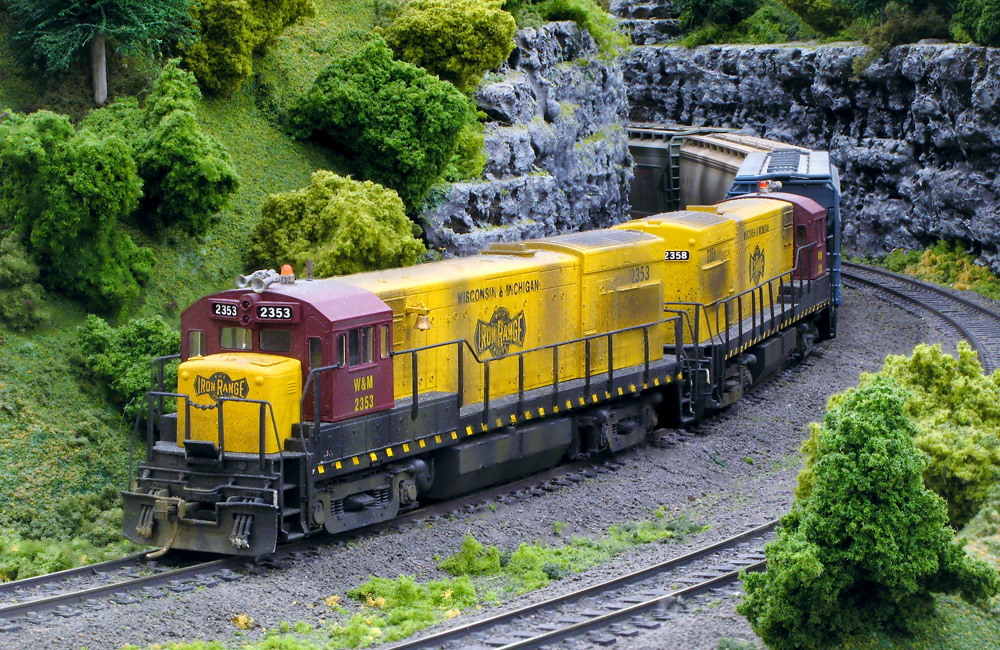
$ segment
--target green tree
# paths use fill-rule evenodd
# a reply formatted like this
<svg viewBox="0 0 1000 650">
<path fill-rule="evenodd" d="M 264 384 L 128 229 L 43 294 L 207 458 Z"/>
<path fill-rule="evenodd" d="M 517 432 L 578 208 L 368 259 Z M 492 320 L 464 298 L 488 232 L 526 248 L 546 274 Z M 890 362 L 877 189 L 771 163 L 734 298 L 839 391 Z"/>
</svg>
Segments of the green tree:
<svg viewBox="0 0 1000 650">
<path fill-rule="evenodd" d="M 312 0 L 203 0 L 193 6 L 193 15 L 199 27 L 198 39 L 184 47 L 184 57 L 188 68 L 194 73 L 203 89 L 209 93 L 227 95 L 236 91 L 253 71 L 253 54 L 262 55 L 285 28 L 302 18 L 316 15 Z"/>
<path fill-rule="evenodd" d="M 406 216 L 403 204 L 395 192 L 369 181 L 360 182 L 322 170 L 313 173 L 311 184 L 306 188 L 269 196 L 264 203 L 261 220 L 252 239 L 251 258 L 261 266 L 276 266 L 289 262 L 296 268 L 304 268 L 307 260 L 313 259 L 315 273 L 322 277 L 410 265 L 416 262 L 424 251 L 423 245 L 415 236 L 415 228 Z"/>
<path fill-rule="evenodd" d="M 159 52 L 170 44 L 190 38 L 193 33 L 191 26 L 191 0 L 8 0 L 7 7 L 18 23 L 17 40 L 25 45 L 28 54 L 43 63 L 48 73 L 65 69 L 85 46 L 90 46 L 95 102 L 103 105 L 107 100 L 106 42 L 109 38 L 126 49 L 151 55 Z"/>
<path fill-rule="evenodd" d="M 513 51 L 516 26 L 513 16 L 502 9 L 502 0 L 411 0 L 386 31 L 386 41 L 397 58 L 414 64 L 453 83 L 464 93 L 478 84 L 486 70 L 498 68 Z"/>
<path fill-rule="evenodd" d="M 218 141 L 201 130 L 195 112 L 196 104 L 201 95 L 192 73 L 181 69 L 177 60 L 171 60 L 163 69 L 153 85 L 143 108 L 132 98 L 124 98 L 105 108 L 90 112 L 83 125 L 101 134 L 121 136 L 132 147 L 145 190 L 138 215 L 144 224 L 156 228 L 179 224 L 194 235 L 204 232 L 210 224 L 211 216 L 223 208 L 238 186 L 238 179 L 228 153 Z"/>
<path fill-rule="evenodd" d="M 994 47 L 1000 46 L 1000 0 L 959 0 L 958 9 L 954 17 L 954 24 L 962 30 L 974 43 L 985 46 Z"/>
<path fill-rule="evenodd" d="M 393 60 L 391 51 L 381 39 L 375 39 L 353 55 L 337 60 L 320 73 L 312 87 L 295 101 L 289 112 L 289 123 L 293 133 L 300 137 L 314 137 L 346 153 L 356 175 L 396 190 L 408 208 L 413 210 L 450 161 L 463 126 L 475 119 L 471 103 L 451 84 L 440 80 L 412 64 Z"/>
<path fill-rule="evenodd" d="M 777 541 L 767 545 L 768 571 L 744 576 L 746 595 L 738 609 L 772 650 L 841 647 L 848 637 L 885 629 L 908 629 L 932 612 L 934 592 L 957 593 L 970 602 L 982 602 L 1000 591 L 1000 576 L 990 567 L 967 556 L 961 546 L 953 542 L 944 501 L 923 486 L 921 475 L 925 462 L 912 442 L 917 429 L 905 413 L 906 393 L 891 379 L 876 376 L 869 384 L 847 392 L 841 402 L 827 412 L 820 434 L 813 466 L 814 485 L 807 497 L 796 499 L 791 512 L 783 518 Z"/>
<path fill-rule="evenodd" d="M 78 329 L 77 340 L 87 368 L 106 389 L 112 401 L 123 408 L 127 418 L 132 421 L 145 406 L 141 398 L 151 389 L 151 361 L 156 358 L 178 353 L 180 346 L 180 333 L 158 316 L 133 320 L 117 328 L 112 327 L 103 319 L 94 315 L 89 315 L 84 325 Z M 176 384 L 176 362 L 168 368 L 165 390 L 171 390 Z"/>
<path fill-rule="evenodd" d="M 76 132 L 67 117 L 41 110 L 28 116 L 12 115 L 0 123 L 0 220 L 24 238 L 42 270 L 41 280 L 45 286 L 83 299 L 90 309 L 113 312 L 138 295 L 140 283 L 146 280 L 151 270 L 152 256 L 148 251 L 139 249 L 119 227 L 119 221 L 134 210 L 141 194 L 141 183 L 128 145 L 118 137 L 100 138 L 87 131 Z"/>
</svg>

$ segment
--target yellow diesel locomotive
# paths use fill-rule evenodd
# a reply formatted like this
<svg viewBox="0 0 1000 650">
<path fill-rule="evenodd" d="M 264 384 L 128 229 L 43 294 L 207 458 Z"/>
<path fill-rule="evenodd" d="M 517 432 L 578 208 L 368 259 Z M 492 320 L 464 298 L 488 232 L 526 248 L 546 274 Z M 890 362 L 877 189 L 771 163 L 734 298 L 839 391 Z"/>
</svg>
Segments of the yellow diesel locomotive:
<svg viewBox="0 0 1000 650">
<path fill-rule="evenodd" d="M 828 267 L 827 210 L 811 199 L 793 193 L 749 196 L 621 224 L 613 228 L 492 246 L 477 256 L 322 280 L 296 278 L 289 270 L 255 273 L 238 288 L 206 296 L 184 311 L 177 393 L 150 392 L 146 457 L 125 497 L 125 535 L 140 544 L 254 556 L 272 551 L 277 544 L 322 530 L 337 532 L 386 520 L 426 499 L 442 499 L 551 466 L 566 457 L 618 450 L 638 443 L 658 425 L 682 425 L 739 398 L 745 390 L 796 354 L 807 354 L 813 339 L 833 335 L 835 318 Z M 162 406 L 176 400 L 176 413 Z"/>
</svg>

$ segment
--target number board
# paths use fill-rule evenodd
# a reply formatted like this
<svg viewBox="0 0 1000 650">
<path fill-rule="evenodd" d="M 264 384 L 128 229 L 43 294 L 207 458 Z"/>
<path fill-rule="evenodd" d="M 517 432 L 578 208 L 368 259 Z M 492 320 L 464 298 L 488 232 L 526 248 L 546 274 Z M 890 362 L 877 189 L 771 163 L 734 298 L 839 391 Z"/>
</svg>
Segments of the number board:
<svg viewBox="0 0 1000 650">
<path fill-rule="evenodd" d="M 292 306 L 286 305 L 258 305 L 256 308 L 256 315 L 259 320 L 283 320 L 288 321 L 293 319 L 293 311 Z"/>
<path fill-rule="evenodd" d="M 690 257 L 689 251 L 685 250 L 669 250 L 665 252 L 664 261 L 688 261 Z"/>
<path fill-rule="evenodd" d="M 216 318 L 235 319 L 238 317 L 237 305 L 234 303 L 212 302 L 211 305 L 211 315 Z"/>
</svg>

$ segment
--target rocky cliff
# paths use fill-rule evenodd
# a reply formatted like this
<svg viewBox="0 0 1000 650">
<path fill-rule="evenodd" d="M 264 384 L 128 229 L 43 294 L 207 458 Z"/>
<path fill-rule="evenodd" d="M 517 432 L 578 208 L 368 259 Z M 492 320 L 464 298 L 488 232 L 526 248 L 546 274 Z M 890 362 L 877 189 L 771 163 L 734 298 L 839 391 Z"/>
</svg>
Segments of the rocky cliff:
<svg viewBox="0 0 1000 650">
<path fill-rule="evenodd" d="M 830 151 L 842 174 L 845 246 L 858 252 L 884 252 L 896 247 L 919 247 L 936 238 L 958 238 L 980 247 L 989 263 L 1000 272 L 1000 209 L 997 170 L 1000 163 L 1000 50 L 950 44 L 921 44 L 895 48 L 856 77 L 853 60 L 866 52 L 861 46 L 714 46 L 687 50 L 670 47 L 637 47 L 623 61 L 633 120 L 736 127 L 748 133 Z"/>
<path fill-rule="evenodd" d="M 632 166 L 624 124 L 627 114 L 627 98 L 620 65 L 601 57 L 591 36 L 568 21 L 520 30 L 516 47 L 503 71 L 489 76 L 474 97 L 480 109 L 490 117 L 484 141 L 488 158 L 483 181 L 452 184 L 420 218 L 430 245 L 449 255 L 473 254 L 492 241 L 509 241 L 606 226 L 627 219 Z"/>
</svg>

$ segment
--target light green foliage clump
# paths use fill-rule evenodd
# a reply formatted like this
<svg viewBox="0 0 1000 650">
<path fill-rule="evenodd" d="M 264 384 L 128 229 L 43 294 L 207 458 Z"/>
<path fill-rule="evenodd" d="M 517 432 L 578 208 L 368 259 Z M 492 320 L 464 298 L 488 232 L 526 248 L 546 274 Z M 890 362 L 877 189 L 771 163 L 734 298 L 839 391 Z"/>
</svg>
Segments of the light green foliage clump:
<svg viewBox="0 0 1000 650">
<path fill-rule="evenodd" d="M 500 552 L 496 546 L 486 547 L 471 535 L 466 535 L 460 550 L 439 564 L 439 568 L 453 575 L 459 576 L 474 575 L 492 575 L 498 573 L 501 569 Z"/>
<path fill-rule="evenodd" d="M 229 95 L 236 91 L 253 71 L 253 55 L 263 55 L 285 28 L 302 18 L 316 15 L 312 0 L 203 0 L 192 5 L 192 13 L 199 26 L 198 39 L 184 48 L 184 56 L 187 67 L 194 73 L 204 91 L 214 94 Z"/>
<path fill-rule="evenodd" d="M 439 564 L 439 568 L 457 576 L 501 576 L 515 593 L 522 594 L 547 586 L 552 580 L 557 580 L 597 565 L 637 545 L 683 538 L 704 531 L 707 527 L 696 524 L 686 517 L 665 518 L 659 510 L 655 519 L 651 521 L 632 522 L 610 528 L 607 535 L 600 539 L 573 537 L 565 545 L 552 547 L 540 544 L 523 543 L 512 552 L 502 552 L 495 546 L 485 546 L 470 535 L 464 539 L 461 550 Z"/>
<path fill-rule="evenodd" d="M 960 342 L 958 359 L 942 353 L 940 346 L 918 345 L 911 357 L 891 356 L 887 358 L 881 374 L 896 379 L 910 391 L 911 396 L 907 403 L 907 411 L 916 421 L 919 433 L 915 439 L 917 447 L 929 456 L 930 462 L 924 473 L 924 479 L 927 486 L 946 499 L 950 522 L 959 527 L 975 515 L 992 488 L 1000 484 L 1000 373 L 985 376 L 975 354 L 965 342 Z"/>
<path fill-rule="evenodd" d="M 419 584 L 410 577 L 402 576 L 394 580 L 374 578 L 348 592 L 348 596 L 362 603 L 369 611 L 353 616 L 345 625 L 336 624 L 329 629 L 330 638 L 336 647 L 366 647 L 377 642 L 394 642 L 441 621 L 459 615 L 463 611 L 476 606 L 479 600 L 474 588 L 467 578 L 450 579 Z"/>
<path fill-rule="evenodd" d="M 180 68 L 178 60 L 170 60 L 153 84 L 144 106 L 140 108 L 134 98 L 124 98 L 106 108 L 93 111 L 84 122 L 84 126 L 102 134 L 119 136 L 131 146 L 145 188 L 137 217 L 145 225 L 157 228 L 178 224 L 193 235 L 203 233 L 210 224 L 211 216 L 225 207 L 238 186 L 238 180 L 228 153 L 216 139 L 202 132 L 195 113 L 196 104 L 202 98 L 192 74 Z"/>
<path fill-rule="evenodd" d="M 587 30 L 597 43 L 603 53 L 607 56 L 613 57 L 623 51 L 629 44 L 629 38 L 616 30 L 617 24 L 617 19 L 592 0 L 548 0 L 537 7 L 545 20 L 555 21 L 566 20 L 572 21 L 582 28 Z"/>
<path fill-rule="evenodd" d="M 0 320 L 6 327 L 16 330 L 26 330 L 34 328 L 48 320 L 48 311 L 42 306 L 43 294 L 42 287 L 37 284 L 39 270 L 17 238 L 10 236 L 5 238 L 0 238 Z"/>
<path fill-rule="evenodd" d="M 81 298 L 91 310 L 110 312 L 138 296 L 140 284 L 147 279 L 151 270 L 151 254 L 138 248 L 119 227 L 119 221 L 134 210 L 141 194 L 141 184 L 128 145 L 119 137 L 100 138 L 86 130 L 76 131 L 66 117 L 44 111 L 25 116 L 14 114 L 0 122 L 0 224 L 10 227 L 23 238 L 42 270 L 41 281 L 48 288 Z"/>
<path fill-rule="evenodd" d="M 369 181 L 361 182 L 321 170 L 313 173 L 311 184 L 306 188 L 269 196 L 263 206 L 261 220 L 254 235 L 250 255 L 260 265 L 271 267 L 290 262 L 294 268 L 304 269 L 307 260 L 313 259 L 315 273 L 321 277 L 409 265 L 415 263 L 424 250 L 423 244 L 415 237 L 414 227 L 405 214 L 403 204 L 396 193 Z"/>
<path fill-rule="evenodd" d="M 847 392 L 839 402 L 828 410 L 819 437 L 813 468 L 814 486 L 807 497 L 795 500 L 792 511 L 783 518 L 777 541 L 767 545 L 768 572 L 744 576 L 746 595 L 737 610 L 748 618 L 754 630 L 772 650 L 842 647 L 847 639 L 880 630 L 909 630 L 933 612 L 935 592 L 957 593 L 970 602 L 982 602 L 1000 591 L 1000 577 L 990 567 L 967 556 L 960 545 L 953 543 L 944 501 L 923 486 L 922 473 L 925 462 L 912 441 L 918 432 L 906 412 L 907 394 L 894 380 L 876 376 L 868 384 Z"/>
<path fill-rule="evenodd" d="M 896 249 L 885 258 L 884 263 L 890 270 L 910 274 L 922 279 L 947 285 L 960 290 L 971 290 L 1000 301 L 1000 279 L 987 266 L 977 263 L 977 257 L 966 252 L 966 247 L 959 241 L 950 242 L 943 240 L 923 251 L 909 251 Z"/>
<path fill-rule="evenodd" d="M 294 103 L 289 112 L 289 123 L 295 135 L 305 138 L 314 137 L 347 153 L 350 164 L 359 176 L 396 190 L 408 208 L 413 209 L 444 170 L 456 150 L 457 139 L 464 126 L 475 118 L 471 103 L 451 84 L 440 80 L 412 64 L 393 60 L 392 52 L 381 39 L 375 39 L 353 55 L 339 59 L 322 71 L 311 88 Z"/>
<path fill-rule="evenodd" d="M 133 320 L 115 329 L 98 316 L 90 315 L 79 331 L 78 338 L 79 348 L 87 368 L 106 388 L 112 400 L 123 407 L 127 419 L 130 423 L 145 406 L 141 398 L 151 387 L 151 361 L 155 358 L 178 353 L 180 346 L 180 334 L 159 316 Z M 164 390 L 174 392 L 176 385 L 176 361 L 167 368 Z"/>
<path fill-rule="evenodd" d="M 385 31 L 386 41 L 397 58 L 421 67 L 445 80 L 453 82 L 463 93 L 473 89 L 482 78 L 485 71 L 498 68 L 508 57 L 514 46 L 515 21 L 513 17 L 501 8 L 502 0 L 411 0 Z"/>
<path fill-rule="evenodd" d="M 914 443 L 930 460 L 924 471 L 924 483 L 947 502 L 949 521 L 956 527 L 963 525 L 977 512 L 991 489 L 1000 483 L 1000 373 L 985 376 L 975 354 L 966 342 L 959 342 L 957 358 L 943 353 L 940 346 L 917 345 L 911 357 L 889 355 L 879 375 L 863 374 L 859 385 L 863 387 L 881 377 L 891 378 L 907 390 L 906 412 L 916 425 Z M 802 447 L 808 458 L 806 469 L 800 479 L 797 496 L 808 496 L 813 484 L 812 472 L 819 445 L 820 427 L 813 425 L 812 434 Z M 830 408 L 838 407 L 850 392 L 831 397 Z"/>
</svg>

